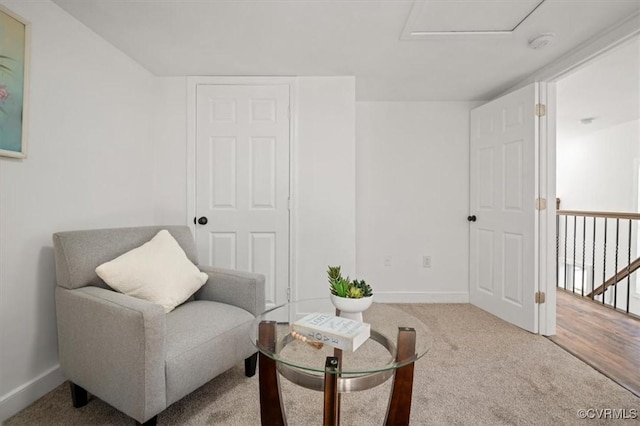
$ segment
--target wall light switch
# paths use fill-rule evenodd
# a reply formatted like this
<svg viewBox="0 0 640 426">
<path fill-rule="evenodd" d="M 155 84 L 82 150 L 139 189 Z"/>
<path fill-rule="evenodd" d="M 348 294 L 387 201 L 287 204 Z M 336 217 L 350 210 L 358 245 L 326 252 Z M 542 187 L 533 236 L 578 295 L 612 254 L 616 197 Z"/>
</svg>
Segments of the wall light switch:
<svg viewBox="0 0 640 426">
<path fill-rule="evenodd" d="M 422 261 L 423 268 L 431 268 L 431 257 L 429 256 L 423 256 L 423 263 Z"/>
</svg>

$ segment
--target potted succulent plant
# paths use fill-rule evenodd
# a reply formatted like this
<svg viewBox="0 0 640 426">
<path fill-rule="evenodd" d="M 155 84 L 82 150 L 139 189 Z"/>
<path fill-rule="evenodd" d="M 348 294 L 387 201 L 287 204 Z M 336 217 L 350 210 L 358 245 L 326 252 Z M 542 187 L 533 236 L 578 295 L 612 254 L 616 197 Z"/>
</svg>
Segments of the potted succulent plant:
<svg viewBox="0 0 640 426">
<path fill-rule="evenodd" d="M 348 276 L 346 278 L 341 275 L 341 266 L 329 266 L 327 271 L 330 288 L 330 297 L 333 304 L 340 312 L 340 316 L 360 321 L 362 321 L 362 312 L 370 307 L 373 300 L 373 292 L 371 286 L 363 280 L 355 280 L 351 281 Z"/>
</svg>

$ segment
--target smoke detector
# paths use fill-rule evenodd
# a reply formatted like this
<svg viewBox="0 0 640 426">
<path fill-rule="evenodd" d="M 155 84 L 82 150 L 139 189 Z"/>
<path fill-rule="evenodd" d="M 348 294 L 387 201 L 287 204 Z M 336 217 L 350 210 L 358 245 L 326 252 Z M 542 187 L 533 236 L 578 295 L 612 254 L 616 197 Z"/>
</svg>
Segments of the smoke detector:
<svg viewBox="0 0 640 426">
<path fill-rule="evenodd" d="M 552 43 L 555 37 L 555 33 L 543 33 L 531 38 L 528 42 L 528 47 L 535 50 L 543 49 Z"/>
</svg>

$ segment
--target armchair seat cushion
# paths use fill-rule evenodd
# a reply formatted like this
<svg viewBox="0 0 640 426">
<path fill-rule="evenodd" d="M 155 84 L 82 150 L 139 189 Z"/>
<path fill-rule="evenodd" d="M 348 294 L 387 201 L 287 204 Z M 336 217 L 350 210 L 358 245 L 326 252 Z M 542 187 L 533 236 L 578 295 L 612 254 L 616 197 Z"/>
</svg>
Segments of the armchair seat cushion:
<svg viewBox="0 0 640 426">
<path fill-rule="evenodd" d="M 167 405 L 173 403 L 235 365 L 238 359 L 247 358 L 256 351 L 249 339 L 249 332 L 254 316 L 245 310 L 231 305 L 212 301 L 196 300 L 179 306 L 166 316 L 165 354 L 165 363 L 167 394 Z"/>
</svg>

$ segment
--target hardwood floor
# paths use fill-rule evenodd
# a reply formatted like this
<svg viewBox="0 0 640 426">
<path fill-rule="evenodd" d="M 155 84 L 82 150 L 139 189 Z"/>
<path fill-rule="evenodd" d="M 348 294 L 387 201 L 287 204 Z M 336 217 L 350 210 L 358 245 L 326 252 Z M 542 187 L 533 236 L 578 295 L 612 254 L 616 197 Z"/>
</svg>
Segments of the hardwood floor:
<svg viewBox="0 0 640 426">
<path fill-rule="evenodd" d="M 632 392 L 640 397 L 640 320 L 625 315 L 591 301 L 583 299 L 558 288 L 557 295 L 557 334 L 549 338 L 554 342 Z"/>
</svg>

